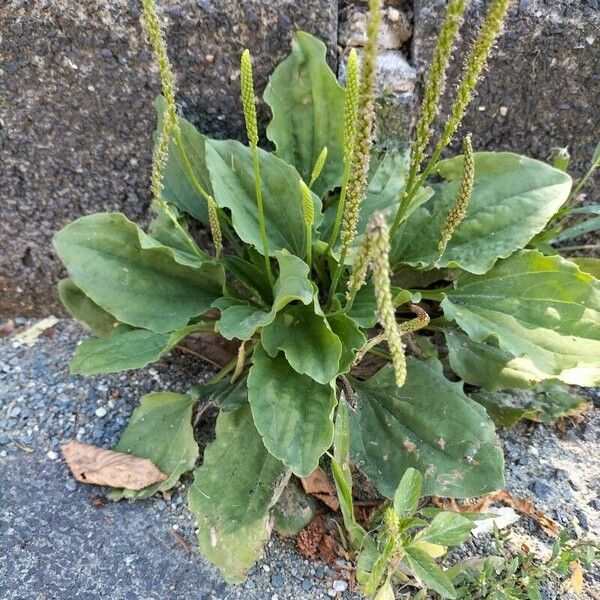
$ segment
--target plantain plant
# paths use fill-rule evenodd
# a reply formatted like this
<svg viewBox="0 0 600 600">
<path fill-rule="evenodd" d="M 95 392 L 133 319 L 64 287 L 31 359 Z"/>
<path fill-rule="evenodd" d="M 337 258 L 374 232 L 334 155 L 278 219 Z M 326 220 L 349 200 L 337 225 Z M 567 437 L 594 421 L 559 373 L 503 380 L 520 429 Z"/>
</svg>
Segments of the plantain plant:
<svg viewBox="0 0 600 600">
<path fill-rule="evenodd" d="M 551 382 L 591 386 L 600 383 L 600 283 L 572 261 L 527 246 L 567 201 L 573 182 L 561 169 L 510 152 L 475 152 L 468 136 L 463 139 L 463 155 L 441 158 L 456 133 L 507 11 L 509 0 L 492 0 L 467 55 L 451 112 L 434 144 L 432 132 L 449 62 L 467 0 L 450 0 L 431 67 L 411 153 L 379 152 L 373 138 L 375 73 L 380 0 L 370 0 L 369 37 L 360 61 L 350 52 L 345 89 L 326 63 L 326 45 L 305 32 L 295 34 L 290 55 L 273 71 L 263 96 L 273 115 L 265 133 L 275 150 L 262 149 L 257 122 L 251 56 L 246 50 L 241 57 L 241 97 L 249 144 L 207 138 L 177 113 L 171 68 L 152 0 L 142 0 L 146 31 L 156 59 L 164 93 L 157 100 L 158 124 L 152 176 L 154 218 L 145 232 L 121 213 L 93 214 L 74 221 L 56 234 L 53 243 L 70 276 L 58 285 L 65 307 L 96 334 L 76 348 L 71 372 L 88 375 L 137 369 L 157 360 L 192 333 L 210 333 L 239 343 L 238 354 L 212 380 L 193 387 L 188 394 L 159 393 L 143 397 L 117 449 L 150 458 L 169 478 L 145 491 L 116 490 L 111 497 L 144 497 L 173 486 L 184 472 L 193 470 L 199 454 L 192 423 L 197 403 L 212 401 L 219 407 L 215 440 L 206 447 L 189 493 L 189 506 L 197 518 L 199 547 L 231 583 L 242 581 L 271 534 L 271 512 L 291 476 L 309 476 L 333 443 L 335 416 L 342 392 L 349 401 L 349 456 L 385 497 L 393 498 L 403 475 L 412 468 L 422 473 L 419 494 L 458 497 L 478 496 L 503 487 L 503 455 L 485 407 L 464 393 L 463 382 L 494 392 Z M 193 220 L 209 229 L 213 243 L 202 249 L 187 226 Z M 509 409 L 496 401 L 493 414 Z"/>
</svg>

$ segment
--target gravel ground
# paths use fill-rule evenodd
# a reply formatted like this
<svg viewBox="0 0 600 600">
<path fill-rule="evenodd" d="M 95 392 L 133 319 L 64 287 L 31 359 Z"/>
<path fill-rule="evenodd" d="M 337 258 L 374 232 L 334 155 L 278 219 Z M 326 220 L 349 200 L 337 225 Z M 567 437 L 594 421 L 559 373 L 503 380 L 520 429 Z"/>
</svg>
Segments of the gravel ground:
<svg viewBox="0 0 600 600">
<path fill-rule="evenodd" d="M 211 371 L 190 357 L 176 352 L 152 367 L 124 374 L 87 378 L 70 375 L 67 367 L 75 345 L 87 335 L 75 322 L 63 319 L 30 347 L 17 344 L 9 337 L 0 340 L 0 598 L 7 600 L 67 600 L 104 598 L 149 600 L 173 596 L 206 600 L 243 598 L 269 600 L 328 598 L 336 595 L 335 573 L 329 567 L 298 557 L 291 542 L 274 538 L 245 584 L 234 587 L 224 584 L 216 569 L 204 562 L 195 549 L 194 522 L 185 505 L 186 479 L 167 502 L 162 496 L 139 502 L 123 502 L 96 507 L 101 488 L 74 483 L 60 457 L 59 445 L 73 438 L 109 448 L 115 445 L 141 395 L 158 390 L 185 391 L 191 384 L 206 377 Z M 598 453 L 600 414 L 597 403 L 582 423 L 568 427 L 564 433 L 543 425 L 521 425 L 500 434 L 505 447 L 507 466 L 507 489 L 516 496 L 532 498 L 537 507 L 567 527 L 574 517 L 592 535 L 600 533 L 600 457 Z M 514 528 L 516 535 L 525 537 L 534 548 L 546 548 L 549 541 L 533 522 L 523 518 Z M 489 541 L 480 537 L 463 547 L 459 554 L 483 552 Z M 597 599 L 592 590 L 600 584 L 598 570 L 589 577 L 585 598 Z M 24 319 L 15 321 L 24 328 L 33 322 Z M 337 598 L 355 598 L 348 592 L 341 592 Z M 563 592 L 551 597 L 569 598 Z"/>
</svg>

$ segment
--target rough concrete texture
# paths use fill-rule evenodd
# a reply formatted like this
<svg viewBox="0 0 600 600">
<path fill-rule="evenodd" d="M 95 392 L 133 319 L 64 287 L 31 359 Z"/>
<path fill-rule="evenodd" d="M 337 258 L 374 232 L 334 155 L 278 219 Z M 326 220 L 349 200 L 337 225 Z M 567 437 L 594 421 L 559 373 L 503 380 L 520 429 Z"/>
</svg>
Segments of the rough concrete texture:
<svg viewBox="0 0 600 600">
<path fill-rule="evenodd" d="M 1 8 L 0 136 L 2 159 L 0 183 L 0 315 L 47 314 L 60 310 L 54 286 L 62 271 L 50 245 L 51 234 L 74 217 L 100 210 L 120 210 L 142 223 L 146 214 L 151 147 L 150 138 L 155 122 L 151 102 L 159 87 L 147 47 L 142 41 L 138 1 L 9 0 Z M 569 145 L 579 174 L 592 153 L 600 130 L 600 5 L 598 0 L 515 0 L 506 29 L 462 130 L 474 132 L 476 147 L 519 151 L 545 160 L 554 147 Z M 335 63 L 339 11 L 342 61 L 349 45 L 360 45 L 367 0 L 158 0 L 180 91 L 178 97 L 185 115 L 213 137 L 243 137 L 238 98 L 238 58 L 243 47 L 249 47 L 256 60 L 257 89 L 260 93 L 273 66 L 287 53 L 292 32 L 302 27 L 328 42 L 331 62 Z M 379 78 L 387 78 L 379 102 L 379 142 L 386 147 L 408 141 L 416 66 L 421 75 L 430 56 L 446 0 L 387 0 L 381 45 L 388 53 Z M 472 0 L 468 23 L 462 31 L 468 41 L 488 2 Z"/>
<path fill-rule="evenodd" d="M 581 174 L 589 163 L 600 133 L 600 1 L 593 0 L 515 0 L 510 9 L 503 35 L 493 53 L 484 79 L 479 83 L 478 93 L 467 114 L 460 133 L 473 132 L 475 149 L 511 150 L 545 160 L 549 158 L 553 148 L 568 146 L 572 156 L 571 169 L 576 173 Z M 446 2 L 442 0 L 414 0 L 414 30 L 412 60 L 420 74 L 424 73 L 432 52 Z M 457 51 L 448 89 L 451 93 L 462 63 L 461 56 L 465 43 L 470 41 L 489 2 L 481 0 L 472 0 L 462 29 L 463 43 Z"/>
<path fill-rule="evenodd" d="M 147 206 L 152 134 L 155 121 L 152 99 L 160 90 L 147 45 L 143 41 L 138 1 L 126 0 L 73 2 L 69 0 L 8 0 L 0 9 L 2 71 L 0 77 L 0 133 L 2 160 L 0 180 L 0 314 L 48 314 L 60 310 L 54 286 L 62 271 L 51 245 L 51 235 L 71 219 L 100 210 L 120 210 L 143 223 Z M 178 99 L 185 115 L 214 137 L 242 137 L 242 119 L 238 94 L 239 56 L 247 46 L 255 58 L 256 90 L 263 90 L 268 74 L 289 51 L 293 31 L 303 28 L 327 42 L 333 60 L 337 35 L 337 0 L 184 0 L 158 0 L 179 90 Z"/>
</svg>

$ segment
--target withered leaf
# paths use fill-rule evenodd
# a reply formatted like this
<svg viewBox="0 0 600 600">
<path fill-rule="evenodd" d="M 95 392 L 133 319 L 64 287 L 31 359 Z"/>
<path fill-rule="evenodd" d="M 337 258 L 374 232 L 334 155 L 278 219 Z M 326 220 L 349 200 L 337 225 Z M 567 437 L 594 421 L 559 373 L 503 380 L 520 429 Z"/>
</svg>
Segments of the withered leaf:
<svg viewBox="0 0 600 600">
<path fill-rule="evenodd" d="M 336 496 L 336 491 L 323 469 L 318 466 L 310 475 L 301 479 L 303 488 L 306 493 L 315 497 L 320 500 L 333 511 L 339 510 L 339 503 Z"/>
<path fill-rule="evenodd" d="M 530 500 L 513 497 L 507 490 L 501 490 L 487 495 L 474 502 L 462 504 L 453 499 L 442 499 L 437 497 L 433 497 L 434 504 L 442 509 L 457 512 L 487 512 L 492 503 L 496 502 L 500 502 L 512 508 L 518 512 L 535 520 L 545 533 L 553 537 L 557 535 L 559 530 L 558 524 L 552 519 L 536 508 Z"/>
<path fill-rule="evenodd" d="M 128 454 L 105 449 L 72 440 L 61 447 L 62 454 L 75 479 L 84 483 L 102 485 L 119 488 L 138 490 L 167 479 L 167 475 L 161 472 L 150 460 L 141 458 Z"/>
</svg>

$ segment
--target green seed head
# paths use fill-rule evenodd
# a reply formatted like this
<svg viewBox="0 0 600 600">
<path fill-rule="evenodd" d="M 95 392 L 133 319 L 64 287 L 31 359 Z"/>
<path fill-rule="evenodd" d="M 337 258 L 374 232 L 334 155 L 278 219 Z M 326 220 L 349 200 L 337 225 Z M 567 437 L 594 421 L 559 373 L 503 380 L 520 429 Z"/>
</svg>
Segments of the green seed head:
<svg viewBox="0 0 600 600">
<path fill-rule="evenodd" d="M 328 150 L 326 145 L 320 153 L 316 161 L 312 171 L 310 180 L 309 187 L 312 187 L 314 183 L 317 179 L 321 173 L 327 159 Z"/>
<path fill-rule="evenodd" d="M 386 334 L 389 349 L 395 373 L 397 387 L 403 387 L 406 377 L 406 361 L 403 344 L 395 316 L 395 310 L 392 299 L 389 266 L 389 251 L 390 245 L 388 228 L 384 217 L 381 213 L 377 213 L 372 217 L 368 230 L 371 247 L 371 263 L 378 315 L 378 319 Z"/>
<path fill-rule="evenodd" d="M 303 217 L 305 226 L 310 229 L 314 223 L 314 204 L 311 191 L 304 181 L 303 182 L 300 178 L 299 182 L 301 194 L 302 201 Z"/>
<path fill-rule="evenodd" d="M 145 27 L 148 40 L 152 48 L 159 74 L 163 95 L 165 99 L 165 111 L 163 115 L 162 126 L 154 151 L 151 181 L 152 194 L 158 202 L 162 202 L 163 178 L 168 156 L 169 143 L 178 126 L 177 114 L 175 100 L 175 86 L 170 62 L 168 56 L 166 46 L 157 15 L 154 0 L 142 0 L 142 4 Z"/>
<path fill-rule="evenodd" d="M 217 205 L 214 199 L 209 196 L 207 203 L 210 228 L 217 259 L 220 257 L 222 250 L 222 236 L 217 209 Z"/>
<path fill-rule="evenodd" d="M 345 96 L 344 131 L 344 161 L 349 162 L 354 141 L 358 99 L 359 75 L 356 49 L 352 49 L 348 57 Z"/>
<path fill-rule="evenodd" d="M 468 0 L 450 0 L 447 6 L 444 20 L 441 27 L 427 77 L 427 81 L 420 110 L 420 114 L 415 129 L 415 139 L 411 149 L 410 179 L 414 179 L 418 172 L 425 155 L 425 151 L 431 136 L 431 127 L 439 108 L 439 100 L 445 86 L 447 69 L 458 34 L 460 25 Z"/>
<path fill-rule="evenodd" d="M 257 119 L 255 103 L 253 76 L 251 60 L 249 50 L 246 49 L 242 54 L 241 59 L 241 92 L 242 102 L 247 134 L 250 145 L 254 147 L 258 146 L 258 134 Z"/>
<path fill-rule="evenodd" d="M 486 64 L 490 53 L 500 33 L 502 25 L 512 0 L 492 0 L 477 36 L 470 50 L 465 62 L 455 101 L 452 107 L 450 116 L 446 124 L 438 145 L 443 148 L 449 143 L 463 118 L 467 107 L 470 103 L 477 83 Z"/>
<path fill-rule="evenodd" d="M 376 66 L 378 32 L 381 19 L 381 0 L 369 0 L 370 15 L 367 30 L 367 36 L 361 68 L 360 83 L 358 95 L 358 103 L 355 124 L 354 141 L 351 153 L 350 173 L 347 188 L 347 195 L 344 213 L 343 228 L 341 235 L 341 253 L 345 256 L 355 236 L 362 201 L 366 190 L 371 148 L 373 139 L 373 127 L 375 119 L 375 100 L 374 93 Z"/>
<path fill-rule="evenodd" d="M 464 154 L 462 178 L 461 185 L 455 202 L 447 216 L 441 232 L 441 238 L 438 245 L 438 257 L 442 256 L 455 230 L 465 218 L 470 201 L 473 189 L 475 174 L 475 166 L 474 155 L 471 140 L 471 136 L 467 135 L 463 141 L 463 150 Z"/>
<path fill-rule="evenodd" d="M 346 296 L 347 300 L 350 301 L 362 287 L 365 283 L 367 271 L 371 257 L 371 243 L 369 237 L 367 236 L 355 258 L 352 273 L 348 281 Z"/>
</svg>

